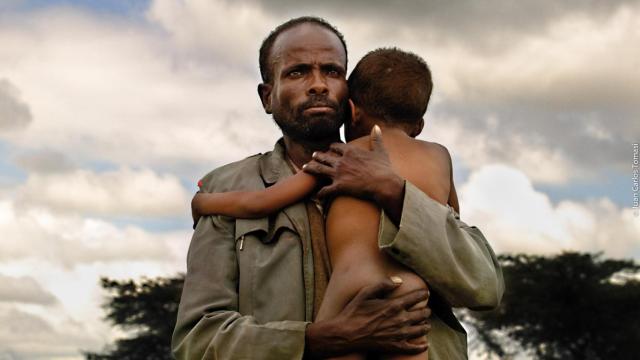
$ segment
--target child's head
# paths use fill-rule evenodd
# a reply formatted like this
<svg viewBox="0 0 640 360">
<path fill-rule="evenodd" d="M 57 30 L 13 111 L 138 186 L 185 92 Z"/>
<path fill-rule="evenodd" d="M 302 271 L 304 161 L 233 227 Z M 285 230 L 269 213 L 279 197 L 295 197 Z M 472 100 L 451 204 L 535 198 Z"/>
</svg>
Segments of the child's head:
<svg viewBox="0 0 640 360">
<path fill-rule="evenodd" d="M 423 125 L 423 116 L 426 111 L 433 85 L 429 68 L 423 59 L 417 55 L 394 48 L 382 48 L 370 52 L 359 61 L 349 77 L 348 81 L 350 97 L 356 108 L 354 119 L 346 123 L 345 134 L 348 140 L 367 135 L 377 120 L 388 126 L 404 128 L 411 137 L 419 134 Z M 375 121 L 360 121 L 355 117 L 367 117 Z"/>
</svg>

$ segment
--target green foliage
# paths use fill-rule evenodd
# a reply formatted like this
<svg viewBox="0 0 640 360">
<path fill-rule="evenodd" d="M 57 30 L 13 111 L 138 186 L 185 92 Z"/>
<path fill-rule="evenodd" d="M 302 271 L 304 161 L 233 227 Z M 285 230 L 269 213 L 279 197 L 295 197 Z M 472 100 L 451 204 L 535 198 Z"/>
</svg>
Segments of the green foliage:
<svg viewBox="0 0 640 360">
<path fill-rule="evenodd" d="M 600 254 L 585 254 L 568 252 L 552 257 L 525 255 L 504 255 L 499 257 L 502 265 L 505 278 L 506 290 L 500 308 L 490 312 L 469 312 L 466 319 L 475 327 L 489 351 L 501 356 L 509 353 L 504 340 L 504 334 L 541 359 L 637 359 L 637 346 L 640 342 L 640 282 L 638 276 L 640 266 L 629 260 L 603 260 Z"/>
<path fill-rule="evenodd" d="M 466 312 L 464 320 L 473 325 L 488 352 L 505 358 L 523 348 L 541 359 L 635 359 L 640 338 L 640 266 L 631 261 L 605 259 L 599 254 L 564 253 L 556 256 L 505 255 L 499 256 L 505 277 L 506 291 L 499 309 L 489 312 Z M 118 340 L 103 353 L 85 353 L 87 360 L 159 360 L 170 359 L 170 341 L 176 317 L 184 276 L 179 277 L 120 281 L 102 279 L 102 287 L 109 293 L 105 304 L 106 318 L 117 327 L 130 332 L 130 337 Z M 513 349 L 515 343 L 520 349 Z"/>
<path fill-rule="evenodd" d="M 133 336 L 116 340 L 115 344 L 107 349 L 102 353 L 84 353 L 87 360 L 167 360 L 171 359 L 170 350 L 170 342 L 176 318 L 184 276 L 178 276 L 173 278 L 143 279 L 139 281 L 128 280 L 120 281 L 105 278 L 101 279 L 101 284 L 108 294 L 104 307 L 107 313 L 106 318 L 117 327 L 130 332 Z"/>
</svg>

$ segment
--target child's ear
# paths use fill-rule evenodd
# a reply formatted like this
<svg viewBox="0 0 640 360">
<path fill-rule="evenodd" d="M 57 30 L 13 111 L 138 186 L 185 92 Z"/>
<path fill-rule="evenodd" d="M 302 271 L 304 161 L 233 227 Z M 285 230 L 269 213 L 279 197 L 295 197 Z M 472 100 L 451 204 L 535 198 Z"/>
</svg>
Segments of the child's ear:
<svg viewBox="0 0 640 360">
<path fill-rule="evenodd" d="M 351 114 L 351 125 L 355 126 L 360 120 L 360 110 L 359 110 L 351 99 L 348 100 L 350 106 Z"/>
<path fill-rule="evenodd" d="M 264 109 L 267 114 L 271 114 L 272 113 L 271 106 L 271 99 L 272 85 L 267 83 L 260 83 L 258 86 L 257 90 Z"/>
<path fill-rule="evenodd" d="M 424 120 L 422 117 L 419 122 L 415 125 L 410 135 L 410 136 L 415 138 L 417 136 L 421 133 L 424 127 Z"/>
</svg>

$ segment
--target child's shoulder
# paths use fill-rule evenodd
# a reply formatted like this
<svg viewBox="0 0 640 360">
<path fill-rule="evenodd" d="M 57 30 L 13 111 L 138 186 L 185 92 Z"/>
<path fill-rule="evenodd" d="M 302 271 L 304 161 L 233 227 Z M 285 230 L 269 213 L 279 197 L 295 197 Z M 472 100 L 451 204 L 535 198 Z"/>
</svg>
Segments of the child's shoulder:
<svg viewBox="0 0 640 360">
<path fill-rule="evenodd" d="M 412 144 L 409 148 L 431 157 L 437 157 L 448 163 L 451 163 L 451 157 L 449 151 L 445 146 L 438 143 L 412 138 L 404 138 L 401 142 L 406 143 L 408 142 Z M 353 140 L 348 143 L 350 146 L 354 146 L 365 149 L 370 149 L 371 147 L 370 140 L 371 142 L 370 136 L 364 136 Z M 387 141 L 391 141 L 391 139 L 387 139 Z M 391 146 L 395 144 L 387 144 Z M 383 136 L 383 143 L 385 140 Z"/>
<path fill-rule="evenodd" d="M 426 151 L 430 152 L 432 155 L 441 156 L 446 159 L 451 159 L 450 154 L 447 148 L 443 145 L 435 142 L 431 142 L 423 140 L 414 139 L 414 141 L 422 147 Z"/>
<path fill-rule="evenodd" d="M 443 145 L 435 142 L 431 142 L 427 141 L 414 139 L 414 144 L 417 145 L 413 148 L 417 150 L 413 153 L 414 157 L 429 158 L 441 167 L 451 169 L 452 163 L 451 156 L 448 149 Z"/>
</svg>

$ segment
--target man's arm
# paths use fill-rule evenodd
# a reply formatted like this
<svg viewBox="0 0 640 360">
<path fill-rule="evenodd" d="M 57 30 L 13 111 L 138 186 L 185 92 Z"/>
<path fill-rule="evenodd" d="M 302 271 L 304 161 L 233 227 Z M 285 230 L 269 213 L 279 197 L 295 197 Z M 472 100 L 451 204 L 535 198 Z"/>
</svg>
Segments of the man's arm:
<svg viewBox="0 0 640 360">
<path fill-rule="evenodd" d="M 449 206 L 443 206 L 425 194 L 409 182 L 399 190 L 392 181 L 376 196 L 384 211 L 382 216 L 379 237 L 379 246 L 399 261 L 409 266 L 429 282 L 432 287 L 454 307 L 466 307 L 479 310 L 494 308 L 498 305 L 504 291 L 504 284 L 501 269 L 493 251 L 479 229 L 469 226 L 460 220 L 458 200 L 454 184 L 451 158 L 446 148 L 442 147 L 442 153 L 448 163 L 450 172 L 450 192 L 448 202 Z M 425 242 L 429 245 L 428 249 L 420 249 Z M 420 254 L 419 258 L 411 259 L 413 253 Z M 401 210 L 397 210 L 400 201 Z"/>
<path fill-rule="evenodd" d="M 496 257 L 487 241 L 478 228 L 469 226 L 460 220 L 450 207 L 444 206 L 432 199 L 409 182 L 406 182 L 401 220 L 398 227 L 383 213 L 381 221 L 379 237 L 379 246 L 399 261 L 407 265 L 428 281 L 429 285 L 445 299 L 451 306 L 475 309 L 490 309 L 498 305 L 504 291 L 502 272 Z"/>
</svg>

